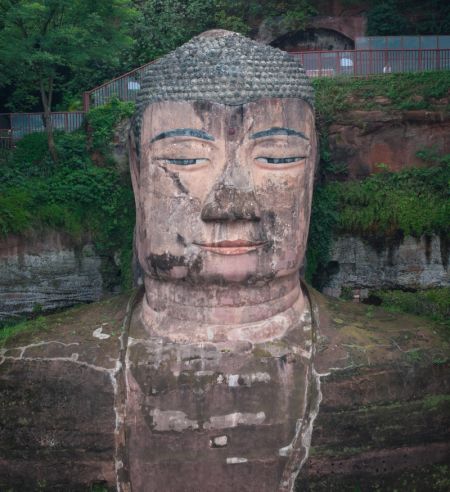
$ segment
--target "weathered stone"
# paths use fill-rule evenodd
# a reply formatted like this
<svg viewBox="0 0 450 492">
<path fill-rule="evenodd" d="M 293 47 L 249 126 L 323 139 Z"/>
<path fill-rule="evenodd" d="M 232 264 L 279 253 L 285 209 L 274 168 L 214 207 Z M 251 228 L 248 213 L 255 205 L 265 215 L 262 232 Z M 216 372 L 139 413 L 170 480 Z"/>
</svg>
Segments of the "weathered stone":
<svg viewBox="0 0 450 492">
<path fill-rule="evenodd" d="M 368 315 L 365 306 L 336 301 L 324 309 L 323 298 L 317 298 L 319 302 L 319 313 L 328 313 L 332 320 L 337 314 L 343 318 L 344 324 L 335 324 L 331 331 L 323 330 L 322 334 L 327 336 L 316 362 L 325 371 L 330 362 L 330 356 L 339 360 L 340 367 L 335 367 L 321 378 L 322 400 L 312 437 L 310 457 L 297 482 L 297 491 L 354 491 L 356 486 L 362 490 L 394 490 L 398 485 L 400 490 L 409 490 L 416 484 L 420 485 L 417 490 L 445 490 L 444 482 L 448 483 L 450 411 L 450 373 L 448 343 L 436 341 L 436 328 L 425 328 L 428 322 L 411 316 L 394 316 L 377 308 Z M 326 319 L 322 317 L 321 326 L 329 326 Z M 345 354 L 339 353 L 343 347 Z"/>
<path fill-rule="evenodd" d="M 53 320 L 41 341 L 11 340 L 0 354 L 0 380 L 14 409 L 30 398 L 30 424 L 19 409 L 11 414 L 6 403 L 2 410 L 9 429 L 2 437 L 11 451 L 0 463 L 1 485 L 74 489 L 100 482 L 124 492 L 171 491 L 294 491 L 296 479 L 307 459 L 320 402 L 331 418 L 322 425 L 337 428 L 330 436 L 331 448 L 339 440 L 377 451 L 377 433 L 355 432 L 339 419 L 364 405 L 394 404 L 429 394 L 435 384 L 429 361 L 444 361 L 449 354 L 432 327 L 417 329 L 417 321 L 399 317 L 392 326 L 382 311 L 366 316 L 361 306 L 339 305 L 309 291 L 298 277 L 306 246 L 316 154 L 316 139 L 310 89 L 302 70 L 270 47 L 263 47 L 230 32 L 209 31 L 156 63 L 144 81 L 129 150 L 137 213 L 135 245 L 146 289 L 129 304 L 119 345 L 117 329 L 123 315 L 123 301 L 80 309 L 75 320 Z M 46 454 L 33 449 L 29 457 L 25 443 L 11 436 L 11 429 L 26 424 L 26 438 L 32 438 L 31 428 L 43 431 L 38 443 L 46 448 Z M 432 431 L 424 441 L 429 451 L 428 463 L 440 463 L 443 448 Z M 87 446 L 90 453 L 82 478 L 67 476 L 80 465 L 80 450 Z M 50 465 L 49 483 L 41 484 L 40 472 Z M 59 431 L 74 427 L 77 432 L 72 441 Z M 30 387 L 26 375 L 30 369 L 40 377 Z M 391 440 L 382 452 L 398 457 Z M 424 430 L 414 415 L 411 419 L 419 434 Z M 58 445 L 61 441 L 64 459 L 58 463 Z M 99 406 L 98 430 L 92 408 Z M 424 357 L 423 373 L 414 367 Z M 328 436 L 320 436 L 319 444 L 326 447 Z M 427 374 L 425 389 L 416 385 Z M 49 417 L 58 400 L 64 403 Z M 27 459 L 34 459 L 34 465 L 26 469 Z M 355 426 L 365 421 L 355 416 Z"/>
<path fill-rule="evenodd" d="M 46 330 L 18 335 L 0 350 L 0 489 L 19 491 L 52 490 L 88 490 L 95 484 L 113 487 L 117 480 L 115 466 L 117 467 L 115 426 L 119 417 L 117 372 L 119 368 L 119 338 L 127 300 L 116 296 L 113 300 L 73 309 L 46 318 Z M 110 337 L 100 339 L 94 334 L 99 328 Z"/>
<path fill-rule="evenodd" d="M 443 154 L 450 152 L 450 141 L 448 137 L 450 130 L 450 114 L 446 112 L 417 110 L 418 111 L 352 111 L 338 115 L 336 122 L 331 125 L 329 131 L 329 143 L 334 163 L 347 163 L 350 178 L 364 177 L 372 173 L 381 171 L 376 166 L 381 163 L 386 164 L 391 171 L 399 171 L 405 168 L 426 166 L 424 162 L 416 156 L 417 152 L 426 148 L 435 147 L 437 151 Z"/>
<path fill-rule="evenodd" d="M 338 14 L 330 16 L 322 15 L 315 16 L 308 21 L 304 29 L 293 31 L 291 22 L 283 16 L 267 19 L 260 24 L 256 38 L 259 42 L 270 43 L 288 51 L 321 50 L 329 50 L 331 45 L 333 50 L 338 50 L 353 49 L 355 38 L 365 34 L 366 18 L 358 12 L 347 12 L 342 16 L 342 11 Z"/>
<path fill-rule="evenodd" d="M 296 490 L 350 490 L 358 483 L 363 490 L 374 490 L 377 483 L 388 487 L 413 474 L 420 483 L 426 483 L 437 469 L 431 466 L 448 463 L 450 430 L 448 346 L 431 323 L 415 317 L 390 314 L 376 307 L 368 317 L 365 306 L 331 300 L 313 293 L 320 317 L 315 367 L 320 375 L 321 406 L 314 425 L 309 459 L 299 477 Z M 0 450 L 0 489 L 24 491 L 43 490 L 89 490 L 94 483 L 113 489 L 125 477 L 128 466 L 121 433 L 125 398 L 119 339 L 127 301 L 125 297 L 117 297 L 47 317 L 46 332 L 17 335 L 0 352 Z M 281 388 L 269 376 L 279 378 L 289 366 L 296 366 L 294 359 L 280 359 L 283 349 L 275 344 L 261 344 L 253 348 L 255 361 L 247 378 L 232 377 L 242 373 L 235 365 L 225 375 L 209 368 L 221 357 L 231 361 L 235 357 L 225 350 L 220 353 L 205 345 L 199 351 L 188 345 L 178 361 L 170 356 L 170 347 L 155 354 L 149 340 L 129 339 L 137 365 L 132 370 L 144 384 L 147 394 L 144 404 L 147 411 L 158 399 L 159 415 L 154 412 L 147 424 L 159 441 L 166 436 L 175 447 L 169 461 L 187 457 L 178 440 L 184 432 L 188 432 L 182 440 L 198 436 L 199 443 L 191 459 L 200 459 L 204 464 L 197 472 L 209 480 L 208 474 L 217 479 L 217 490 L 252 490 L 250 482 L 223 481 L 221 470 L 215 474 L 208 464 L 218 455 L 223 456 L 223 467 L 251 467 L 252 459 L 268 441 L 261 441 L 254 427 L 263 429 L 271 415 L 282 408 Z M 186 461 L 173 472 L 174 482 L 166 487 L 153 489 L 147 484 L 143 490 L 201 490 L 177 479 L 190 463 Z M 215 392 L 218 418 L 203 421 L 197 417 Z M 158 360 L 167 370 L 166 386 L 156 385 L 145 374 L 155 374 Z M 244 408 L 239 415 L 227 413 L 226 407 L 237 394 L 242 394 Z M 170 413 L 172 399 L 180 390 L 187 400 L 181 400 L 179 414 Z M 263 471 L 268 486 L 257 490 L 273 490 L 273 475 L 266 461 Z M 268 394 L 258 405 L 251 398 L 251 390 L 259 388 Z M 163 463 L 165 458 L 149 446 L 153 458 Z M 94 335 L 99 327 L 110 337 L 101 339 Z M 290 449 L 280 450 L 286 460 Z M 240 445 L 247 453 L 236 452 Z"/>
<path fill-rule="evenodd" d="M 332 247 L 329 266 L 329 276 L 323 292 L 339 298 L 343 287 L 349 287 L 353 289 L 365 289 L 365 294 L 370 289 L 423 289 L 435 287 L 445 287 L 450 285 L 449 267 L 447 253 L 447 246 L 440 237 L 435 235 L 418 239 L 411 237 L 407 237 L 400 241 L 395 241 L 380 248 L 380 244 L 372 244 L 368 241 L 361 238 L 348 235 L 338 236 Z"/>
<path fill-rule="evenodd" d="M 46 231 L 40 234 L 21 237 L 11 235 L 0 242 L 0 319 L 12 317 L 22 313 L 31 312 L 35 309 L 44 310 L 66 307 L 80 302 L 93 301 L 100 299 L 104 292 L 101 271 L 102 260 L 95 252 L 92 242 L 88 240 L 78 243 L 63 233 L 52 231 Z"/>
</svg>

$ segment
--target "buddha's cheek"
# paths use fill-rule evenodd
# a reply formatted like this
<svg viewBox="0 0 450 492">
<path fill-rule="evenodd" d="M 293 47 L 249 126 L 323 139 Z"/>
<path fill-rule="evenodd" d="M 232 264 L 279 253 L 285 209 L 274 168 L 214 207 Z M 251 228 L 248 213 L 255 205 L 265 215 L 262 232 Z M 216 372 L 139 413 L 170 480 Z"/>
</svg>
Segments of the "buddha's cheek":
<svg viewBox="0 0 450 492">
<path fill-rule="evenodd" d="M 166 173 L 163 169 L 158 169 L 147 179 L 143 179 L 139 197 L 140 201 L 136 238 L 140 263 L 149 275 L 168 278 L 185 278 L 191 269 L 198 269 L 198 249 L 191 244 L 202 235 L 202 226 L 200 218 L 201 204 L 199 200 L 191 196 L 178 180 L 176 175 Z"/>
<path fill-rule="evenodd" d="M 264 207 L 262 217 L 263 224 L 272 247 L 270 257 L 268 255 L 264 258 L 265 262 L 270 259 L 272 272 L 277 276 L 282 276 L 296 270 L 301 266 L 305 252 L 308 227 L 309 201 L 304 187 L 300 186 L 302 176 L 289 176 L 284 179 L 279 179 L 277 184 L 272 180 L 265 186 L 258 189 L 258 195 L 265 198 L 260 200 Z"/>
</svg>

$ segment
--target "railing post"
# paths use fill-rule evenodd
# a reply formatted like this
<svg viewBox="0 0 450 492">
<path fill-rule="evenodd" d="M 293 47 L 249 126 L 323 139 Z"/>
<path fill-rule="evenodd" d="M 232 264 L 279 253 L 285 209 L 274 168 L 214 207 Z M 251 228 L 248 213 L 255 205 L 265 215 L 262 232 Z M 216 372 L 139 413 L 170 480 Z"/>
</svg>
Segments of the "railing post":
<svg viewBox="0 0 450 492">
<path fill-rule="evenodd" d="M 90 108 L 90 92 L 84 92 L 83 95 L 83 110 L 86 112 L 88 112 Z"/>
</svg>

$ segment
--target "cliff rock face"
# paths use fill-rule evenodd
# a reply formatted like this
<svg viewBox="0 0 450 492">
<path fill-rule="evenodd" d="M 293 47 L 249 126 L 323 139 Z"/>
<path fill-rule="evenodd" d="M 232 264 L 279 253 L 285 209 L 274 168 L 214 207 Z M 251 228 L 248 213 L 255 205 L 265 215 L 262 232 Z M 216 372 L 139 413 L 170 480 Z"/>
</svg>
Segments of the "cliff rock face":
<svg viewBox="0 0 450 492">
<path fill-rule="evenodd" d="M 449 286 L 450 282 L 448 263 L 448 246 L 445 241 L 435 235 L 418 239 L 408 236 L 403 241 L 380 245 L 372 244 L 361 238 L 348 235 L 344 235 L 338 238 L 333 246 L 330 262 L 328 266 L 329 278 L 324 289 L 325 294 L 340 297 L 342 287 L 350 287 L 354 289 L 363 289 L 362 296 L 364 298 L 364 289 L 377 289 L 386 288 L 390 289 L 403 288 L 419 289 Z"/>
<path fill-rule="evenodd" d="M 365 305 L 333 300 L 313 292 L 314 316 L 319 318 L 314 365 L 321 405 L 314 421 L 309 457 L 299 474 L 297 491 L 412 490 L 447 490 L 434 481 L 434 470 L 448 464 L 450 416 L 448 348 L 436 325 L 423 319 L 389 313 L 375 307 L 368 316 Z M 141 485 L 128 482 L 128 466 L 132 457 L 123 424 L 126 418 L 124 402 L 134 396 L 126 390 L 124 370 L 130 363 L 123 348 L 134 346 L 133 358 L 150 372 L 154 370 L 156 361 L 139 340 L 129 336 L 125 320 L 127 296 L 121 296 L 46 317 L 46 330 L 20 333 L 0 348 L 0 450 L 0 489 L 18 491 L 93 490 L 94 486 L 121 491 L 146 492 L 168 490 L 199 491 L 188 479 L 177 488 L 186 473 L 180 465 L 162 489 L 150 481 Z M 171 376 L 169 386 L 155 386 L 151 378 L 146 381 L 148 391 L 154 398 L 146 397 L 142 409 L 154 415 L 146 421 L 155 434 L 151 442 L 140 436 L 148 449 L 142 451 L 157 455 L 159 441 L 165 436 L 181 447 L 185 434 L 201 434 L 191 425 L 200 413 L 205 401 L 200 379 L 210 377 L 206 390 L 215 392 L 218 413 L 224 397 L 244 405 L 253 405 L 245 377 L 233 379 L 233 384 L 218 383 L 219 373 L 197 370 L 197 364 L 208 359 L 209 350 L 206 345 L 194 359 L 183 361 L 187 369 Z M 185 466 L 200 456 L 199 467 L 205 467 L 219 453 L 223 459 L 215 490 L 277 491 L 267 480 L 265 488 L 256 485 L 243 473 L 234 484 L 230 479 L 239 467 L 245 472 L 251 461 L 237 459 L 233 448 L 238 442 L 242 450 L 271 445 L 271 433 L 257 433 L 259 420 L 251 420 L 248 413 L 241 413 L 229 421 L 224 421 L 211 444 L 207 439 L 195 446 L 185 447 L 178 456 L 185 459 Z M 287 357 L 261 349 L 252 353 L 269 369 L 273 366 L 281 379 L 293 370 L 295 353 Z M 270 407 L 284 408 L 279 389 L 272 388 L 267 378 L 259 377 L 252 382 L 266 392 L 266 397 L 258 402 Z M 177 360 L 166 358 L 162 344 L 158 359 L 167 370 Z M 166 406 L 156 413 L 154 397 L 166 400 Z M 190 401 L 195 402 L 183 413 L 178 408 Z M 178 401 L 171 397 L 184 392 L 186 397 Z M 416 474 L 421 486 L 410 479 Z M 169 454 L 166 466 L 174 466 Z M 206 421 L 199 421 L 197 425 L 205 427 Z"/>
<path fill-rule="evenodd" d="M 72 305 L 81 302 L 98 300 L 102 295 L 101 259 L 95 252 L 92 244 L 88 240 L 79 246 L 66 235 L 53 231 L 49 231 L 38 237 L 25 237 L 9 236 L 4 240 L 0 242 L 0 319 L 12 317 L 20 313 L 30 312 L 38 307 L 43 310 L 59 308 Z"/>
<path fill-rule="evenodd" d="M 342 114 L 329 128 L 329 142 L 333 163 L 347 163 L 349 178 L 359 178 L 367 176 L 371 173 L 379 171 L 376 165 L 380 163 L 386 164 L 390 171 L 399 171 L 406 168 L 425 165 L 415 154 L 426 148 L 434 147 L 440 154 L 450 153 L 450 114 L 445 112 L 420 110 L 414 111 L 378 111 L 353 111 Z"/>
</svg>

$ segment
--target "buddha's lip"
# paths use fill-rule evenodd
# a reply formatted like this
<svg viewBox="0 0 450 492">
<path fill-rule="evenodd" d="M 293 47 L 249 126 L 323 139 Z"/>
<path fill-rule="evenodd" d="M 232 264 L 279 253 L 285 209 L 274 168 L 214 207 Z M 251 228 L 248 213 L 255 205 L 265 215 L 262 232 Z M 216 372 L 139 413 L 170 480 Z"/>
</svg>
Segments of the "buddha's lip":
<svg viewBox="0 0 450 492">
<path fill-rule="evenodd" d="M 195 243 L 196 245 L 201 247 L 206 250 L 215 253 L 225 255 L 235 255 L 244 254 L 255 250 L 259 247 L 267 243 L 259 240 L 259 242 L 253 241 L 237 239 L 238 240 L 225 240 L 216 242 L 206 243 Z"/>
<path fill-rule="evenodd" d="M 232 247 L 239 247 L 260 246 L 266 242 L 260 241 L 253 241 L 238 239 L 236 240 L 225 240 L 216 242 L 204 243 L 196 243 L 197 245 L 207 247 L 223 248 Z"/>
</svg>

